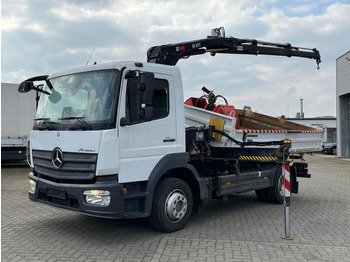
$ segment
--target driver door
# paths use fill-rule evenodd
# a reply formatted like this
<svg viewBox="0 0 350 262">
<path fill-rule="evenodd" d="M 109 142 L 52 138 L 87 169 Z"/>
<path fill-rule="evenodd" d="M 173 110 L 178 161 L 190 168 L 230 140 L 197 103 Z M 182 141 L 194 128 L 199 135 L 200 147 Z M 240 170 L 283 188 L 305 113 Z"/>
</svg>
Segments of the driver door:
<svg viewBox="0 0 350 262">
<path fill-rule="evenodd" d="M 177 140 L 175 102 L 172 76 L 163 74 L 155 74 L 153 100 L 152 104 L 153 108 L 152 120 L 145 122 L 139 121 L 138 112 L 139 108 L 138 91 L 137 89 L 138 77 L 131 77 L 123 80 L 121 93 L 120 108 L 120 117 L 126 117 L 129 123 L 125 126 L 119 126 L 120 150 L 120 163 L 119 182 L 121 183 L 147 180 L 154 167 L 165 155 L 177 152 Z"/>
</svg>

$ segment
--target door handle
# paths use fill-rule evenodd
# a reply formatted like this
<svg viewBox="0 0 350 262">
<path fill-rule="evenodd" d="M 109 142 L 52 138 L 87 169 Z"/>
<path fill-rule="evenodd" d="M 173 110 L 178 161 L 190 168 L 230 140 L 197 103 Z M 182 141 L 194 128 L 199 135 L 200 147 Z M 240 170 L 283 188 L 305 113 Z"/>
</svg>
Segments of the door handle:
<svg viewBox="0 0 350 262">
<path fill-rule="evenodd" d="M 168 138 L 164 138 L 163 141 L 164 142 L 174 142 L 177 140 L 175 138 L 171 138 L 167 137 Z"/>
</svg>

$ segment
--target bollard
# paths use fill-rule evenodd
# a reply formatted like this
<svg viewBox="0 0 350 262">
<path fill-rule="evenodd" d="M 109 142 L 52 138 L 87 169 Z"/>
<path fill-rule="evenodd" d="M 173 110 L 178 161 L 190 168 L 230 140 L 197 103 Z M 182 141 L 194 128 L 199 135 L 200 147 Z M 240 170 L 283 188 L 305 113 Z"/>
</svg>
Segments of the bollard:
<svg viewBox="0 0 350 262">
<path fill-rule="evenodd" d="M 284 206 L 285 226 L 285 235 L 281 237 L 283 238 L 281 239 L 292 240 L 294 239 L 290 234 L 290 215 L 289 211 L 290 203 L 290 190 L 291 192 L 290 183 L 290 166 L 284 160 L 283 167 L 282 180 L 282 184 L 284 188 L 283 190 L 284 198 Z"/>
</svg>

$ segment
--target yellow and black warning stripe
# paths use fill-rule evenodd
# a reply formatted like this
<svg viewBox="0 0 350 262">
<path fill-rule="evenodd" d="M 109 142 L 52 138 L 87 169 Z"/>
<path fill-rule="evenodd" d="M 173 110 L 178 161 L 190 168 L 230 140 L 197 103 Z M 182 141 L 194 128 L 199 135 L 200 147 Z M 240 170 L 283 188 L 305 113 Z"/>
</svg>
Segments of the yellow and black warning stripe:
<svg viewBox="0 0 350 262">
<path fill-rule="evenodd" d="M 255 156 L 241 155 L 239 158 L 239 160 L 257 161 L 277 161 L 278 159 L 278 157 L 274 156 Z"/>
</svg>

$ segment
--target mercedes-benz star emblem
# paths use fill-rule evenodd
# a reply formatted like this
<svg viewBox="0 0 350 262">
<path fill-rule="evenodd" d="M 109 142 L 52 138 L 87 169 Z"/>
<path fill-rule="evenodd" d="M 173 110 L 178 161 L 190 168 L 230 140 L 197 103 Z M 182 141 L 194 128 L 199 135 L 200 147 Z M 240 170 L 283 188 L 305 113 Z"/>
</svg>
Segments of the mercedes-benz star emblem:
<svg viewBox="0 0 350 262">
<path fill-rule="evenodd" d="M 62 167 L 63 163 L 63 154 L 61 150 L 62 149 L 56 148 L 53 150 L 52 157 L 52 162 L 54 166 L 54 167 L 58 169 Z"/>
</svg>

